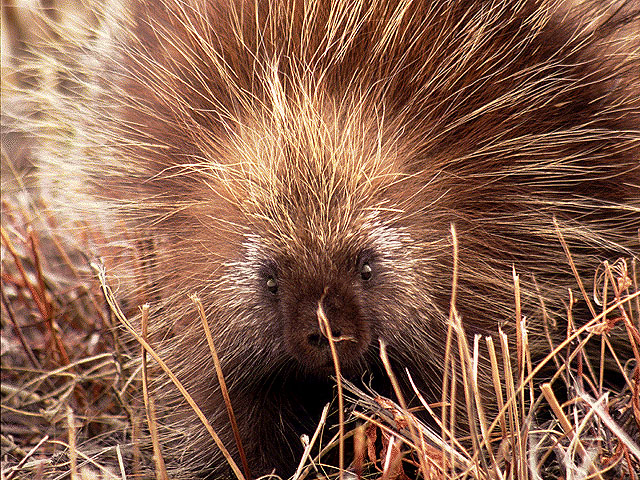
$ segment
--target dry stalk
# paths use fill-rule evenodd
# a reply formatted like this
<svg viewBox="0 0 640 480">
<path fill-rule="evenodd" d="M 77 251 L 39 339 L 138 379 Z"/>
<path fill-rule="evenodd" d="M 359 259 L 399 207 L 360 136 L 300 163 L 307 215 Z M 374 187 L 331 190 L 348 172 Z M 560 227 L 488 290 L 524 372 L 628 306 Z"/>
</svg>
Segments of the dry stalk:
<svg viewBox="0 0 640 480">
<path fill-rule="evenodd" d="M 326 293 L 326 288 L 318 303 L 317 316 L 319 325 L 321 332 L 328 340 L 336 374 L 338 405 L 338 414 L 339 418 L 338 422 L 339 432 L 339 476 L 340 480 L 344 480 L 344 437 L 345 433 L 344 428 L 344 402 L 342 384 L 342 379 L 337 351 L 335 344 L 336 341 L 349 340 L 342 337 L 335 338 L 331 330 L 330 324 L 324 311 L 323 304 Z"/>
<path fill-rule="evenodd" d="M 184 397 L 205 427 L 220 450 L 234 473 L 239 480 L 244 480 L 244 476 L 206 417 L 182 384 L 168 366 L 149 344 L 135 330 L 121 310 L 116 301 L 111 290 L 106 282 L 106 275 L 103 267 L 94 264 L 94 268 L 97 270 L 99 279 L 108 303 L 114 314 L 125 328 L 157 363 L 168 376 Z"/>
<path fill-rule="evenodd" d="M 191 298 L 198 310 L 204 329 L 205 334 L 211 353 L 219 383 L 231 425 L 234 435 L 240 458 L 246 478 L 251 479 L 251 475 L 250 470 L 240 436 L 230 397 L 228 391 L 217 352 L 202 303 L 198 297 L 194 295 Z"/>
<path fill-rule="evenodd" d="M 141 347 L 142 367 L 142 375 L 143 395 L 147 419 L 147 423 L 149 428 L 154 454 L 153 458 L 155 463 L 156 480 L 168 480 L 168 477 L 158 434 L 155 404 L 154 400 L 149 395 L 148 387 L 147 360 L 145 348 Z M 142 338 L 145 342 L 147 341 L 149 305 L 146 304 L 141 307 L 141 314 Z"/>
</svg>

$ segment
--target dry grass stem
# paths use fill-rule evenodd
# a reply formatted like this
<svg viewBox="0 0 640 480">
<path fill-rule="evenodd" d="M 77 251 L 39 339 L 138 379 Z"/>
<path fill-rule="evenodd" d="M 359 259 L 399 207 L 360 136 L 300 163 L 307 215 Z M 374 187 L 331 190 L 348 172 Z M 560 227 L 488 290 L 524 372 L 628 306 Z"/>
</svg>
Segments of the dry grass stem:
<svg viewBox="0 0 640 480">
<path fill-rule="evenodd" d="M 198 297 L 194 295 L 191 298 L 197 308 L 203 325 L 206 338 L 210 349 L 221 391 L 223 396 L 229 419 L 234 435 L 240 458 L 246 478 L 249 480 L 252 478 L 244 449 L 240 437 L 239 431 L 226 384 L 218 356 L 206 316 L 202 303 Z"/>
<path fill-rule="evenodd" d="M 155 463 L 156 480 L 168 480 L 168 477 L 160 443 L 158 432 L 155 403 L 153 398 L 150 397 L 148 386 L 148 375 L 146 351 L 143 346 L 141 349 L 142 369 L 142 374 L 143 396 L 147 421 L 150 433 L 153 450 L 153 459 Z M 149 305 L 146 304 L 141 307 L 141 338 L 147 343 L 147 339 L 149 314 Z"/>
<path fill-rule="evenodd" d="M 236 476 L 240 480 L 244 480 L 244 476 L 209 422 L 193 399 L 167 365 L 153 349 L 135 330 L 120 309 L 115 299 L 111 290 L 106 282 L 106 274 L 103 268 L 98 265 L 94 265 L 99 277 L 100 283 L 108 303 L 113 312 L 116 317 L 126 329 L 144 349 L 158 364 L 171 380 L 197 415 L 223 454 L 229 465 Z"/>
<path fill-rule="evenodd" d="M 340 480 L 344 479 L 344 467 L 345 463 L 344 442 L 345 437 L 344 422 L 344 402 L 342 384 L 342 378 L 337 350 L 335 345 L 336 341 L 350 340 L 342 337 L 334 338 L 329 321 L 324 311 L 323 302 L 327 292 L 325 291 L 318 302 L 317 313 L 318 322 L 321 333 L 327 338 L 330 348 L 336 376 L 338 407 L 339 448 L 339 459 L 338 468 Z"/>
<path fill-rule="evenodd" d="M 311 450 L 318 440 L 318 439 L 323 428 L 325 427 L 328 413 L 329 411 L 329 405 L 326 405 L 323 409 L 320 419 L 312 437 L 305 446 L 304 452 L 295 473 L 292 478 L 292 480 L 297 480 L 304 477 L 304 467 L 306 463 L 310 456 Z"/>
</svg>

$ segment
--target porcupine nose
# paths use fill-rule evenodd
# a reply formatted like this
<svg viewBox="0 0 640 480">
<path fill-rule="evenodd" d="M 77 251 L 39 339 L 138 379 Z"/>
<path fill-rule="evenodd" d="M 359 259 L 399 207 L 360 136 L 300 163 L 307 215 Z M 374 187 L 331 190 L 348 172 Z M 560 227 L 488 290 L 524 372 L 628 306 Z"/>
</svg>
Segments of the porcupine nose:
<svg viewBox="0 0 640 480">
<path fill-rule="evenodd" d="M 326 327 L 329 327 L 331 337 L 334 342 L 339 343 L 346 341 L 355 342 L 358 335 L 358 326 L 360 310 L 354 300 L 345 292 L 335 291 L 329 291 L 327 289 L 318 302 L 314 317 L 312 324 L 315 330 L 307 335 L 307 342 L 311 347 L 319 349 L 327 349 L 330 347 L 329 334 Z"/>
<path fill-rule="evenodd" d="M 298 289 L 283 289 L 283 294 L 280 298 L 280 307 L 283 329 L 283 345 L 291 356 L 309 374 L 324 377 L 335 373 L 335 362 L 338 361 L 343 372 L 355 371 L 363 365 L 363 355 L 369 348 L 372 338 L 372 323 L 365 312 L 359 290 L 354 287 L 352 278 L 337 274 L 337 278 L 328 278 L 330 273 L 324 272 L 317 268 L 313 277 L 297 282 Z"/>
<path fill-rule="evenodd" d="M 320 331 L 312 333 L 307 336 L 307 341 L 308 345 L 314 348 L 323 349 L 329 347 L 329 341 L 327 337 Z M 337 329 L 331 329 L 331 335 L 334 339 L 338 339 L 343 336 L 341 330 Z"/>
<path fill-rule="evenodd" d="M 323 294 L 308 294 L 298 299 L 292 315 L 288 337 L 292 352 L 302 364 L 307 366 L 310 370 L 325 373 L 334 372 L 334 360 L 330 340 L 333 342 L 334 349 L 341 366 L 347 367 L 356 363 L 368 346 L 371 340 L 369 325 L 364 317 L 356 297 L 347 289 L 325 289 Z"/>
</svg>

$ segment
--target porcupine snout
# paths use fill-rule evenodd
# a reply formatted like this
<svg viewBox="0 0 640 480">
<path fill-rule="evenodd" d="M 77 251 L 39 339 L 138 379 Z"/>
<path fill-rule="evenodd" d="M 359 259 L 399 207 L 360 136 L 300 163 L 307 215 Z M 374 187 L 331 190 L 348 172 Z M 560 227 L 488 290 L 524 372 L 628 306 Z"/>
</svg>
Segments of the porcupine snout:
<svg viewBox="0 0 640 480">
<path fill-rule="evenodd" d="M 324 328 L 323 315 L 328 323 L 341 367 L 347 369 L 356 364 L 371 343 L 372 336 L 370 323 L 363 313 L 357 294 L 346 285 L 335 285 L 325 288 L 307 289 L 307 291 L 295 292 L 284 302 L 285 320 L 285 337 L 287 345 L 295 358 L 310 371 L 321 374 L 333 373 L 334 367 L 328 335 Z"/>
</svg>

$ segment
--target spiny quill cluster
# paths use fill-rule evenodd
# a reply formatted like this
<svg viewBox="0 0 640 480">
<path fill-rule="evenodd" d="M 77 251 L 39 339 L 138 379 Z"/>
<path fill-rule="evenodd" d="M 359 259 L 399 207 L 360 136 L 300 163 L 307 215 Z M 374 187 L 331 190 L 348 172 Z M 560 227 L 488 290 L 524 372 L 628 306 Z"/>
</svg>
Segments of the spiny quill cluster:
<svg viewBox="0 0 640 480">
<path fill-rule="evenodd" d="M 342 373 L 356 381 L 363 376 L 382 392 L 391 392 L 378 353 L 379 338 L 387 342 L 392 365 L 409 369 L 427 401 L 439 401 L 449 313 L 452 264 L 450 226 L 456 224 L 460 246 L 457 309 L 469 334 L 513 330 L 512 268 L 521 274 L 522 309 L 529 321 L 532 358 L 544 357 L 543 318 L 564 319 L 567 290 L 576 286 L 556 231 L 566 238 L 578 272 L 592 271 L 594 262 L 637 256 L 640 211 L 640 11 L 633 1 L 609 4 L 548 1 L 377 0 L 369 1 L 273 0 L 256 1 L 170 0 L 147 2 L 133 0 L 107 9 L 101 26 L 82 50 L 69 53 L 82 69 L 74 94 L 60 95 L 53 110 L 60 133 L 42 163 L 43 183 L 117 234 L 123 229 L 139 255 L 137 264 L 125 265 L 151 305 L 149 339 L 186 387 L 232 452 L 235 444 L 200 319 L 188 294 L 201 297 L 228 386 L 252 473 L 291 474 L 301 451 L 300 434 L 311 433 L 325 403 L 332 398 L 332 363 L 328 342 L 318 326 L 317 307 L 320 301 L 336 338 Z M 176 389 L 158 371 L 155 383 L 170 470 L 177 476 L 220 474 L 228 468 L 210 437 Z M 581 322 L 590 318 L 584 304 L 573 307 Z M 479 390 L 491 392 L 490 375 L 485 375 Z"/>
</svg>

